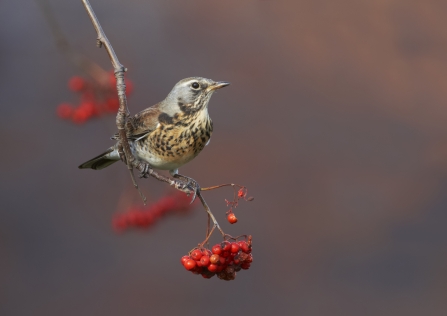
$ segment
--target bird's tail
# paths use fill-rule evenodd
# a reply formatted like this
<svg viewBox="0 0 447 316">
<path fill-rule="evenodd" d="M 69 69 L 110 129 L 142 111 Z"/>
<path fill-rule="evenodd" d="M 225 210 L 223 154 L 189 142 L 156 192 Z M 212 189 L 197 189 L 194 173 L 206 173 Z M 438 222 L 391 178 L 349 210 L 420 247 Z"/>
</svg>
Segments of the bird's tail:
<svg viewBox="0 0 447 316">
<path fill-rule="evenodd" d="M 117 149 L 113 146 L 108 149 L 108 150 L 101 154 L 93 158 L 82 164 L 77 168 L 82 169 L 90 168 L 95 170 L 99 170 L 105 168 L 119 160 L 120 160 L 119 154 Z"/>
</svg>

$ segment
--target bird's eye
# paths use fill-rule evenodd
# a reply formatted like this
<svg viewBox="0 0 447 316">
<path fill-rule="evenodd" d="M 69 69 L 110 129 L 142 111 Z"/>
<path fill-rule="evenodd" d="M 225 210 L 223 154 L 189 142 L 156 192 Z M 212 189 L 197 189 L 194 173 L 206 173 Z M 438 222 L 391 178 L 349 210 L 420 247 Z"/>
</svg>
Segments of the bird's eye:
<svg viewBox="0 0 447 316">
<path fill-rule="evenodd" d="M 193 89 L 198 89 L 200 86 L 198 82 L 193 82 L 195 83 L 191 83 L 193 84 L 191 85 Z"/>
</svg>

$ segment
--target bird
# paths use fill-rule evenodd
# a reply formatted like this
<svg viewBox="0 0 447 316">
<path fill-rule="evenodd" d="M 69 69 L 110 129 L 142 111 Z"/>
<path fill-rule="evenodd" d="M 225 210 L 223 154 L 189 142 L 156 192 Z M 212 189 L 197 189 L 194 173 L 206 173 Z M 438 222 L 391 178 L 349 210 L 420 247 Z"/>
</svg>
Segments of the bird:
<svg viewBox="0 0 447 316">
<path fill-rule="evenodd" d="M 192 178 L 179 174 L 178 169 L 195 158 L 209 142 L 213 131 L 213 124 L 208 112 L 208 105 L 211 97 L 215 91 L 229 85 L 229 83 L 224 81 L 217 82 L 210 79 L 199 77 L 191 77 L 179 81 L 164 100 L 138 113 L 126 121 L 126 132 L 132 154 L 138 159 L 147 163 L 152 168 L 160 170 L 168 170 L 173 177 L 182 178 L 189 184 L 195 185 L 196 190 L 200 190 L 199 185 Z M 103 153 L 81 164 L 78 168 L 99 170 L 103 169 L 120 160 L 119 147 L 119 137 L 117 132 L 111 139 L 118 141 Z"/>
</svg>

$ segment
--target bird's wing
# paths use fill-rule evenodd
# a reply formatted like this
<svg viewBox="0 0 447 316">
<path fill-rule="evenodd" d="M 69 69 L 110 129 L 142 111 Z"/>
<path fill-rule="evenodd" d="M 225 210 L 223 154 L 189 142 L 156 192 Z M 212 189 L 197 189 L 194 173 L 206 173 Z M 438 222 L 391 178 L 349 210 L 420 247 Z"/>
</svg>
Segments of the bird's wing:
<svg viewBox="0 0 447 316">
<path fill-rule="evenodd" d="M 159 103 L 138 113 L 133 117 L 128 119 L 126 124 L 127 138 L 133 140 L 137 140 L 147 135 L 156 129 L 159 122 L 158 118 L 161 112 L 159 108 Z M 118 139 L 118 132 L 111 138 L 114 139 Z"/>
</svg>

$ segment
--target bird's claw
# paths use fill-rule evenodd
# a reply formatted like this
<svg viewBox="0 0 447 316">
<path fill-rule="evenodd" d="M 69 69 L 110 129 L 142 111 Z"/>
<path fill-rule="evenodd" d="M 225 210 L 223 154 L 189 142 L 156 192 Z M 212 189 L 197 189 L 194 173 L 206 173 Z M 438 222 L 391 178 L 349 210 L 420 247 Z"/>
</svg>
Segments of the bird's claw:
<svg viewBox="0 0 447 316">
<path fill-rule="evenodd" d="M 152 169 L 151 168 L 149 164 L 144 164 L 142 169 L 140 171 L 139 178 L 147 178 L 150 174 Z"/>
<path fill-rule="evenodd" d="M 181 178 L 185 184 L 184 185 L 184 189 L 188 188 L 193 192 L 193 196 L 191 201 L 190 204 L 192 204 L 195 200 L 197 196 L 198 192 L 200 192 L 201 188 L 197 181 L 194 180 L 194 179 L 181 175 L 177 174 L 173 177 Z M 187 180 L 186 184 L 184 181 L 184 180 Z"/>
<path fill-rule="evenodd" d="M 200 192 L 201 189 L 198 183 L 194 180 L 193 179 L 194 188 L 193 193 L 194 191 L 192 199 L 190 203 L 191 205 L 194 202 L 197 196 L 197 193 Z"/>
</svg>

